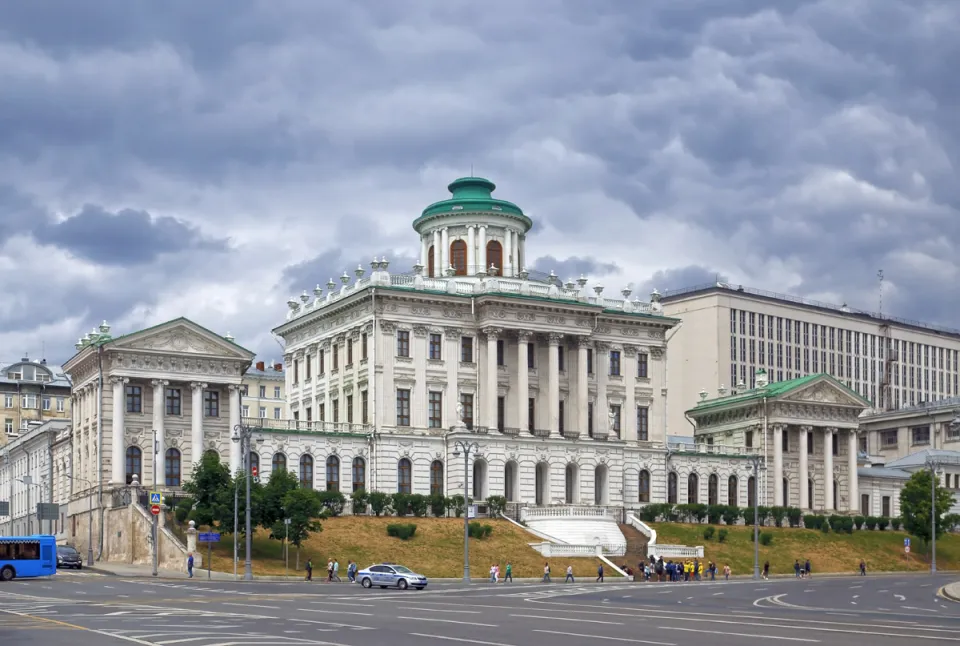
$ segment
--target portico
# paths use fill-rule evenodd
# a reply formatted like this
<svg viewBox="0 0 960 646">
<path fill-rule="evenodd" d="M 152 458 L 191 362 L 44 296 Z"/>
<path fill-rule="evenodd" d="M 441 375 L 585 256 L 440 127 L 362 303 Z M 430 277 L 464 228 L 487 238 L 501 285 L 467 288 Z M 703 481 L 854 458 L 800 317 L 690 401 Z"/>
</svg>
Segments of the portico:
<svg viewBox="0 0 960 646">
<path fill-rule="evenodd" d="M 759 450 L 767 467 L 760 475 L 759 489 L 760 499 L 769 506 L 791 506 L 815 510 L 859 512 L 859 490 L 857 478 L 858 454 L 857 430 L 859 415 L 870 403 L 828 375 L 814 375 L 783 382 L 768 383 L 765 371 L 760 370 L 756 377 L 757 388 L 750 390 L 735 390 L 729 394 L 722 388 L 717 398 L 709 398 L 706 392 L 701 393 L 702 402 L 686 413 L 696 424 L 695 438 L 698 443 L 747 447 Z"/>
</svg>

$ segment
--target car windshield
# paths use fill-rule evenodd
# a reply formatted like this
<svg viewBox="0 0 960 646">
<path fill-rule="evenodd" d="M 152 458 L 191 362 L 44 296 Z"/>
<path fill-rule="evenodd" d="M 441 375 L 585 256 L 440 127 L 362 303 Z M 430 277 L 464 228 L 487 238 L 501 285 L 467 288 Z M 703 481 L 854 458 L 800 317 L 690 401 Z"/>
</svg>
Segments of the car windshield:
<svg viewBox="0 0 960 646">
<path fill-rule="evenodd" d="M 394 570 L 398 573 L 407 574 L 413 574 L 413 572 L 409 569 L 405 567 L 401 566 L 392 566 Z"/>
<path fill-rule="evenodd" d="M 70 547 L 59 547 L 58 552 L 63 555 L 72 555 L 78 553 L 74 548 Z"/>
</svg>

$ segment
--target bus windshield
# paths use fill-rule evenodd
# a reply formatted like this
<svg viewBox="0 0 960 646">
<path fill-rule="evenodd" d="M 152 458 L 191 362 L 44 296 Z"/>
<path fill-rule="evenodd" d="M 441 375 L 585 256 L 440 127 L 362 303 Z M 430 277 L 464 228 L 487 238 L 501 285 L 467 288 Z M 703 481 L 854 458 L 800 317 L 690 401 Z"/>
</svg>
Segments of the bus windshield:
<svg viewBox="0 0 960 646">
<path fill-rule="evenodd" d="M 0 537 L 0 581 L 8 581 L 19 577 L 24 578 L 55 575 L 56 571 L 56 544 L 54 536 L 32 536 L 28 537 Z"/>
</svg>

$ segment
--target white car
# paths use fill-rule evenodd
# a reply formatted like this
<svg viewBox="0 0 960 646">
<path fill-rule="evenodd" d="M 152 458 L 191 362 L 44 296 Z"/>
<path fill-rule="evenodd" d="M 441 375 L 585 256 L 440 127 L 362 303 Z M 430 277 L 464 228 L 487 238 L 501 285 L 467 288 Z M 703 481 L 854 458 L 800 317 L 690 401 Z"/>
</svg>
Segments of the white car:
<svg viewBox="0 0 960 646">
<path fill-rule="evenodd" d="M 394 587 L 405 590 L 411 587 L 422 591 L 428 584 L 427 578 L 403 566 L 395 564 L 377 564 L 369 567 L 357 573 L 356 579 L 363 587 L 368 589 L 377 586 L 381 588 Z"/>
</svg>

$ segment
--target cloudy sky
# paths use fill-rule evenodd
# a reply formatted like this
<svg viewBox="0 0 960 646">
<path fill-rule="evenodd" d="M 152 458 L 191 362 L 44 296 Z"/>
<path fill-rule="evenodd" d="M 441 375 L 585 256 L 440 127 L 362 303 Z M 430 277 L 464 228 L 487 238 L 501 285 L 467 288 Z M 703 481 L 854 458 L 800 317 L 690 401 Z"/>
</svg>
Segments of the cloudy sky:
<svg viewBox="0 0 960 646">
<path fill-rule="evenodd" d="M 391 270 L 408 271 L 418 248 L 410 223 L 427 203 L 446 197 L 447 182 L 474 170 L 498 183 L 497 196 L 517 202 L 536 220 L 527 249 L 537 268 L 567 276 L 584 273 L 613 290 L 629 284 L 645 293 L 713 280 L 717 274 L 737 283 L 876 310 L 878 268 L 886 272 L 885 312 L 959 327 L 960 286 L 960 3 L 955 0 L 773 0 L 589 0 L 219 0 L 158 2 L 43 0 L 0 3 L 0 360 L 14 360 L 25 351 L 59 362 L 71 356 L 75 340 L 104 318 L 120 333 L 184 314 L 272 359 L 281 352 L 269 329 L 283 321 L 287 298 L 378 256 L 391 258 Z"/>
</svg>

